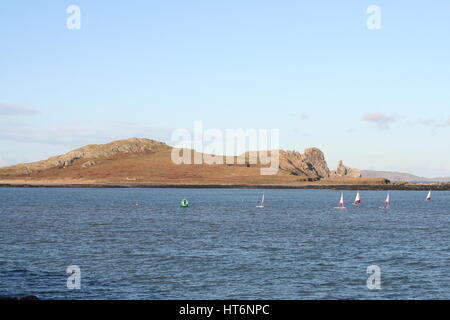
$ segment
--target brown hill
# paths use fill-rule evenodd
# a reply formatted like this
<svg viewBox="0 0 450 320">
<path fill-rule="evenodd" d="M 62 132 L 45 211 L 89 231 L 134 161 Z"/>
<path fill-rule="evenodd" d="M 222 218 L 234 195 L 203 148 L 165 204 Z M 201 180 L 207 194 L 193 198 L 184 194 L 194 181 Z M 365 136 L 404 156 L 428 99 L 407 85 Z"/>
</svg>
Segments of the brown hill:
<svg viewBox="0 0 450 320">
<path fill-rule="evenodd" d="M 280 157 L 279 170 L 276 175 L 261 175 L 260 168 L 269 166 L 260 163 L 252 164 L 247 161 L 243 164 L 237 164 L 237 157 L 233 157 L 233 164 L 217 164 L 213 165 L 201 164 L 174 164 L 171 159 L 173 148 L 163 143 L 147 139 L 133 138 L 100 145 L 89 145 L 72 151 L 63 155 L 36 162 L 0 168 L 0 183 L 115 183 L 188 184 L 290 184 L 303 183 L 328 178 L 330 173 L 323 154 L 318 148 L 312 148 L 306 149 L 304 155 L 298 152 L 279 150 Z M 194 151 L 189 150 L 193 155 L 204 156 Z M 249 157 L 247 152 L 244 156 Z"/>
</svg>

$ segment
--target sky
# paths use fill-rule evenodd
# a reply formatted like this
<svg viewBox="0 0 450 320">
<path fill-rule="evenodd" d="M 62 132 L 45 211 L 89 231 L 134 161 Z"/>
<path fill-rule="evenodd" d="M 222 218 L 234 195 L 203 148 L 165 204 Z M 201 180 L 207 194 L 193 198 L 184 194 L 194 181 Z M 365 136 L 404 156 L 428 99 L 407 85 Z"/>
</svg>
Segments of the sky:
<svg viewBox="0 0 450 320">
<path fill-rule="evenodd" d="M 164 141 L 170 144 L 171 131 L 181 128 L 192 129 L 194 121 L 200 120 L 205 128 L 232 129 L 280 129 L 280 148 L 302 151 L 310 146 L 323 150 L 330 168 L 335 168 L 341 158 L 346 165 L 361 169 L 408 172 L 427 177 L 450 176 L 450 1 L 298 1 L 232 0 L 224 1 L 198 0 L 106 1 L 79 0 L 65 1 L 44 0 L 36 1 L 0 1 L 0 166 L 44 159 L 90 143 L 101 143 L 132 137 L 142 137 Z M 80 7 L 80 29 L 68 29 L 67 20 L 71 15 L 66 12 L 70 4 Z M 380 29 L 369 29 L 367 7 L 377 5 L 381 11 Z"/>
</svg>

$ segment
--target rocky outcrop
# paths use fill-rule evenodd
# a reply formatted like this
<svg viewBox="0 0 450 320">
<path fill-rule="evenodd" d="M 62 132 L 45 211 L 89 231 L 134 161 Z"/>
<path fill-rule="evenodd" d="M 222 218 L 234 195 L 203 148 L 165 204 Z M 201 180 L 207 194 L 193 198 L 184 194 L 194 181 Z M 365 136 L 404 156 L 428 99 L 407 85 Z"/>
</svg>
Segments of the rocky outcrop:
<svg viewBox="0 0 450 320">
<path fill-rule="evenodd" d="M 348 167 L 344 165 L 342 160 L 341 159 L 338 163 L 337 169 L 330 175 L 333 177 L 343 177 L 356 178 L 360 178 L 361 176 L 361 171 L 358 169 Z"/>
<path fill-rule="evenodd" d="M 71 151 L 64 155 L 52 157 L 46 160 L 25 164 L 20 164 L 12 167 L 2 168 L 3 174 L 1 171 L 0 173 L 5 176 L 12 175 L 26 175 L 48 169 L 55 168 L 62 169 L 72 164 L 78 160 L 87 159 L 110 159 L 116 156 L 127 154 L 130 154 L 160 151 L 171 148 L 164 143 L 148 139 L 140 138 L 130 138 L 130 139 L 114 141 L 109 143 L 100 145 L 94 144 L 85 146 Z M 91 160 L 83 163 L 82 168 L 85 168 L 97 164 L 97 162 Z"/>
<path fill-rule="evenodd" d="M 166 144 L 152 140 L 140 138 L 131 138 L 131 139 L 115 141 L 104 145 L 89 145 L 72 151 L 64 155 L 50 158 L 45 162 L 50 166 L 61 168 L 63 168 L 71 164 L 80 159 L 96 159 L 100 158 L 105 159 L 111 158 L 120 154 L 126 154 L 147 152 L 152 151 L 159 151 L 165 148 L 169 148 Z"/>
<path fill-rule="evenodd" d="M 84 163 L 81 166 L 82 169 L 97 165 L 99 163 L 95 161 L 88 161 Z"/>
<path fill-rule="evenodd" d="M 295 151 L 288 151 L 280 150 L 280 169 L 294 175 L 306 176 L 310 177 L 321 178 L 326 178 L 330 175 L 330 171 L 326 162 L 324 155 L 322 151 L 316 148 L 307 148 L 303 154 Z"/>
</svg>

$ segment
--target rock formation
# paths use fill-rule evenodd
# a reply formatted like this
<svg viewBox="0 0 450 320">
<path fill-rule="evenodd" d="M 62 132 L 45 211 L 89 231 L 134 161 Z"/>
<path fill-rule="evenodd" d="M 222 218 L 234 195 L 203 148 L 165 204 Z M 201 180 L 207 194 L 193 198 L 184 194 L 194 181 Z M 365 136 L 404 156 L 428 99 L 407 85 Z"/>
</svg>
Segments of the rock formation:
<svg viewBox="0 0 450 320">
<path fill-rule="evenodd" d="M 92 161 L 88 161 L 82 164 L 81 167 L 82 169 L 97 165 L 99 163 L 95 161 L 90 160 Z"/>
<path fill-rule="evenodd" d="M 66 154 L 49 158 L 50 159 L 3 168 L 10 172 L 10 175 L 30 174 L 44 170 L 54 168 L 62 169 L 74 163 L 75 161 L 85 159 L 109 159 L 121 155 L 149 152 L 155 152 L 171 148 L 164 143 L 148 139 L 140 138 L 130 138 L 130 139 L 114 141 L 109 143 L 100 145 L 94 144 L 85 146 L 71 151 Z M 81 165 L 82 169 L 99 164 L 95 161 L 89 160 Z"/>
<path fill-rule="evenodd" d="M 361 171 L 358 169 L 348 167 L 344 165 L 342 160 L 341 159 L 338 163 L 338 166 L 336 170 L 330 175 L 333 177 L 341 177 L 360 178 L 361 176 Z"/>
<path fill-rule="evenodd" d="M 60 168 L 65 167 L 71 164 L 75 161 L 81 159 L 110 158 L 120 154 L 126 154 L 139 153 L 151 151 L 159 151 L 163 149 L 170 148 L 166 144 L 152 140 L 140 138 L 132 138 L 125 140 L 121 140 L 102 145 L 89 145 L 72 151 L 64 155 L 50 158 L 46 162 L 47 165 L 59 167 Z"/>
<path fill-rule="evenodd" d="M 322 151 L 316 148 L 309 148 L 304 151 L 304 154 L 294 151 L 288 151 L 280 150 L 280 169 L 294 175 L 306 176 L 320 178 L 327 178 L 330 174 L 330 172 L 323 153 Z"/>
</svg>

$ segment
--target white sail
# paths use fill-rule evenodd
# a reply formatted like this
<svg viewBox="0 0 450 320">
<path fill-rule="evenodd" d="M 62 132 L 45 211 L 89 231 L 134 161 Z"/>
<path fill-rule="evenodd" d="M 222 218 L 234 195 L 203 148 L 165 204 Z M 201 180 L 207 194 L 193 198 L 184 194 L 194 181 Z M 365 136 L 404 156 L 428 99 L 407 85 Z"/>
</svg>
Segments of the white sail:
<svg viewBox="0 0 450 320">
<path fill-rule="evenodd" d="M 360 192 L 358 191 L 356 195 L 354 203 L 355 205 L 359 205 L 361 202 Z"/>
<path fill-rule="evenodd" d="M 427 195 L 426 200 L 427 201 L 431 201 L 431 195 L 432 191 L 430 190 Z"/>
<path fill-rule="evenodd" d="M 335 209 L 346 209 L 346 207 L 344 205 L 344 196 L 342 191 L 341 193 L 340 200 L 337 208 L 336 206 Z"/>
<path fill-rule="evenodd" d="M 264 192 L 263 194 L 260 205 L 256 206 L 258 208 L 264 208 Z"/>
<path fill-rule="evenodd" d="M 387 197 L 385 201 L 385 206 L 388 207 L 390 203 L 390 195 L 388 192 Z"/>
</svg>

